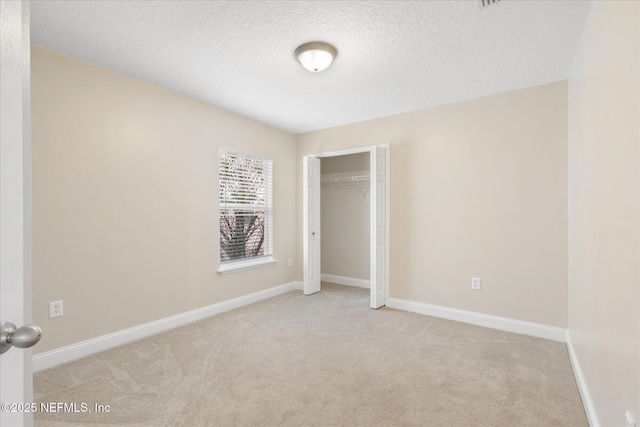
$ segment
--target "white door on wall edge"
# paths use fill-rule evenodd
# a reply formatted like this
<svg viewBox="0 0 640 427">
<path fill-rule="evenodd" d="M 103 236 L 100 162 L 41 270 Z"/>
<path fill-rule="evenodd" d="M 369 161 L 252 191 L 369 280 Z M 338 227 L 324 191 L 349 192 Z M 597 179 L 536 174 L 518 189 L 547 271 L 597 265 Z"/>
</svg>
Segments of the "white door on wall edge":
<svg viewBox="0 0 640 427">
<path fill-rule="evenodd" d="M 370 157 L 371 207 L 370 211 L 371 213 L 370 223 L 371 229 L 370 246 L 371 254 L 370 277 L 371 284 L 370 303 L 370 307 L 376 309 L 385 305 L 387 281 L 387 265 L 386 261 L 387 257 L 387 244 L 386 239 L 387 231 L 386 226 L 387 222 L 386 213 L 386 181 L 387 177 L 386 152 L 386 148 L 377 146 L 372 149 Z"/>
<path fill-rule="evenodd" d="M 31 299 L 29 282 L 31 273 L 30 258 L 30 164 L 31 160 L 30 141 L 30 88 L 29 3 L 25 1 L 0 1 L 0 20 L 3 30 L 0 45 L 0 207 L 0 321 L 13 322 L 18 328 L 30 320 Z M 23 404 L 32 402 L 32 389 L 31 350 L 11 347 L 0 355 L 0 404 Z M 0 426 L 30 426 L 33 422 L 32 414 L 24 411 L 18 411 L 19 407 L 14 406 L 15 411 L 0 411 Z"/>
<path fill-rule="evenodd" d="M 303 191 L 304 195 L 303 206 L 303 258 L 304 262 L 303 269 L 303 294 L 308 295 L 321 291 L 321 239 L 320 226 L 321 222 L 320 209 L 321 162 L 319 158 L 311 156 L 305 156 L 303 160 Z"/>
</svg>

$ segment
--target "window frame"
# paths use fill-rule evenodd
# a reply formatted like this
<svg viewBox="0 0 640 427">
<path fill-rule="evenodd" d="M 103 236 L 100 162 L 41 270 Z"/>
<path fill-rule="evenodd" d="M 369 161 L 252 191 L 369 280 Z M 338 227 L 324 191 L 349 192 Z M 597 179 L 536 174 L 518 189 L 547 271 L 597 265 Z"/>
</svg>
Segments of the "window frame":
<svg viewBox="0 0 640 427">
<path fill-rule="evenodd" d="M 262 267 L 275 264 L 278 260 L 274 259 L 273 239 L 273 159 L 270 157 L 251 152 L 221 146 L 218 150 L 218 217 L 219 245 L 221 237 L 220 226 L 221 211 L 227 206 L 223 207 L 224 202 L 220 197 L 220 180 L 221 164 L 220 160 L 223 153 L 231 153 L 256 159 L 265 162 L 267 174 L 264 175 L 265 183 L 264 226 L 264 239 L 262 246 L 267 254 L 233 260 L 222 261 L 221 256 L 221 250 L 219 246 L 218 257 L 219 267 L 216 272 L 223 275 Z"/>
</svg>

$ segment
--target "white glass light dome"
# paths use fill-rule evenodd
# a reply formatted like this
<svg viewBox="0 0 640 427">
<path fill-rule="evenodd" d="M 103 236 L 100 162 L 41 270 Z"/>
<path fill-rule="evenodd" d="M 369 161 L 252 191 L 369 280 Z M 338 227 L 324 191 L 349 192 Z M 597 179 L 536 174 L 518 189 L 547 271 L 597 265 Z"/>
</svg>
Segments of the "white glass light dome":
<svg viewBox="0 0 640 427">
<path fill-rule="evenodd" d="M 298 47 L 295 52 L 295 56 L 304 68 L 312 72 L 319 72 L 324 70 L 330 66 L 337 54 L 336 49 L 331 45 L 321 42 L 309 42 Z"/>
</svg>

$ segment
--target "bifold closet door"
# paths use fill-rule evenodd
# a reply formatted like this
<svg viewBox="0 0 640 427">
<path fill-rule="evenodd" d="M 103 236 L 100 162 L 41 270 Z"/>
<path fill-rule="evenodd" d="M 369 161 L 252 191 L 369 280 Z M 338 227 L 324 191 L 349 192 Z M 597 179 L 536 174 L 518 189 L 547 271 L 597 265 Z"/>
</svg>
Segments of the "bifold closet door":
<svg viewBox="0 0 640 427">
<path fill-rule="evenodd" d="M 386 236 L 387 232 L 386 227 L 386 148 L 375 146 L 372 151 L 370 156 L 371 208 L 371 216 L 370 220 L 371 234 L 370 244 L 371 256 L 370 276 L 371 286 L 371 296 L 370 307 L 376 309 L 385 305 L 386 289 L 387 284 L 386 259 Z"/>
<path fill-rule="evenodd" d="M 305 156 L 303 160 L 303 186 L 305 187 L 303 205 L 303 253 L 304 263 L 303 294 L 308 295 L 321 291 L 321 231 L 320 190 L 321 180 L 320 175 L 321 171 L 320 166 L 321 162 L 319 158 L 309 156 Z"/>
</svg>

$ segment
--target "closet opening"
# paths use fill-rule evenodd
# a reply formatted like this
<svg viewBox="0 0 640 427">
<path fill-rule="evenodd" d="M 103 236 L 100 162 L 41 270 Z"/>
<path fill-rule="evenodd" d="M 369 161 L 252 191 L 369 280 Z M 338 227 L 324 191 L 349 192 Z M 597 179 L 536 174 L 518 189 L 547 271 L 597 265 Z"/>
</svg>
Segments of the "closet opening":
<svg viewBox="0 0 640 427">
<path fill-rule="evenodd" d="M 364 152 L 337 156 L 321 158 L 321 209 L 321 281 L 370 289 L 370 177 L 369 152 Z"/>
<path fill-rule="evenodd" d="M 388 279 L 388 231 L 387 184 L 388 146 L 374 146 L 357 149 L 311 155 L 303 157 L 303 268 L 304 272 L 303 293 L 309 295 L 320 291 L 322 281 L 366 288 L 370 289 L 370 308 L 378 308 L 385 305 Z"/>
</svg>

